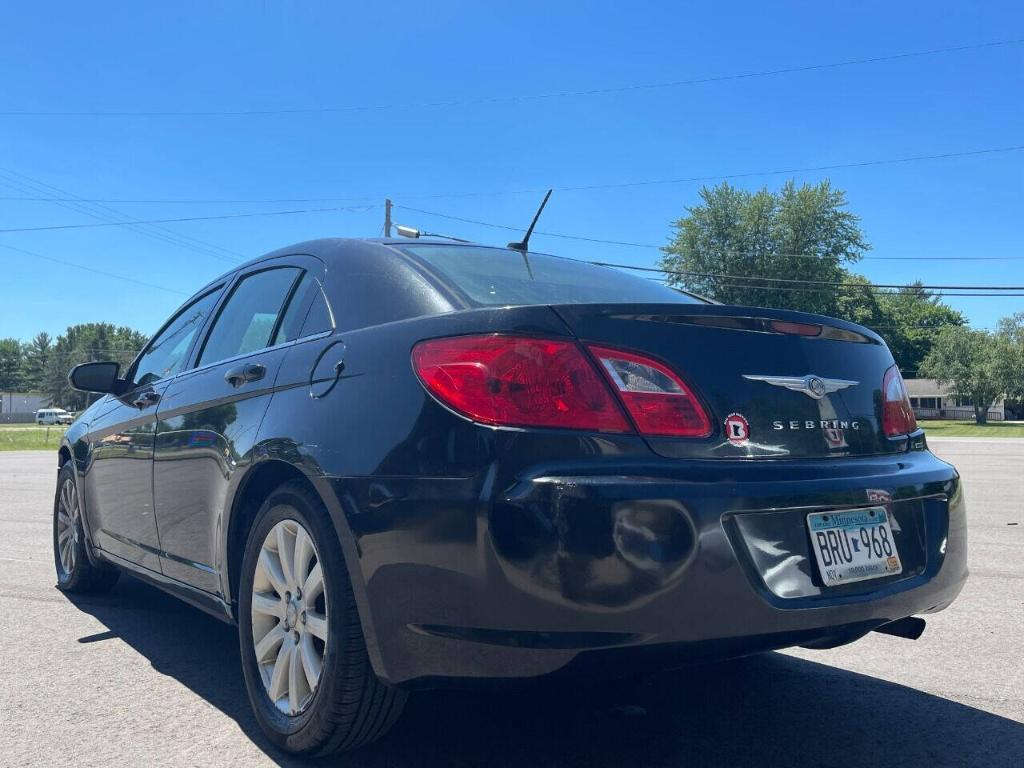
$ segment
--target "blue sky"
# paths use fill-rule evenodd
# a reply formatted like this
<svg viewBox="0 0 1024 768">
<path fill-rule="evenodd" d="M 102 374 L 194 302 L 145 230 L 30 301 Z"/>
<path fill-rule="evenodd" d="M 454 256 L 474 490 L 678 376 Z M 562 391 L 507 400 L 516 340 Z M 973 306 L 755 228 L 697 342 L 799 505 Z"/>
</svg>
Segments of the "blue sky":
<svg viewBox="0 0 1024 768">
<path fill-rule="evenodd" d="M 742 173 L 1024 145 L 1024 44 L 785 75 L 589 96 L 481 103 L 483 98 L 607 88 L 760 71 L 1024 37 L 1024 7 L 1019 3 L 541 3 L 335 3 L 13 4 L 4 9 L 0 33 L 0 111 L 218 111 L 386 105 L 381 109 L 255 116 L 0 116 L 0 197 L 38 196 L 37 181 L 87 199 L 212 199 L 355 198 L 351 203 L 110 204 L 109 218 L 167 218 L 375 203 L 369 210 L 170 224 L 153 236 L 122 227 L 0 234 L 0 243 L 172 289 L 144 287 L 0 248 L 0 336 L 30 337 L 41 329 L 56 335 L 71 323 L 106 320 L 152 332 L 190 291 L 241 259 L 312 237 L 380 235 L 383 200 L 489 222 L 526 225 L 539 196 L 518 190 Z M 845 190 L 877 256 L 1023 257 L 1024 151 L 794 175 L 799 182 L 828 178 Z M 697 200 L 698 183 L 555 193 L 540 229 L 660 245 L 669 235 L 669 223 Z M 875 282 L 1024 284 L 1024 259 L 996 261 L 864 261 L 856 268 Z M 0 229 L 94 222 L 93 218 L 47 201 L 0 200 Z M 535 237 L 535 247 L 568 255 L 651 266 L 658 251 Z M 503 245 L 510 233 L 398 210 L 397 221 Z M 1000 316 L 1024 310 L 1024 298 L 950 298 L 978 326 L 994 326 Z M 737 179 L 744 187 L 779 186 L 784 175 Z M 198 251 L 158 239 L 168 233 L 203 241 Z M 462 100 L 475 103 L 447 108 L 423 105 Z"/>
</svg>

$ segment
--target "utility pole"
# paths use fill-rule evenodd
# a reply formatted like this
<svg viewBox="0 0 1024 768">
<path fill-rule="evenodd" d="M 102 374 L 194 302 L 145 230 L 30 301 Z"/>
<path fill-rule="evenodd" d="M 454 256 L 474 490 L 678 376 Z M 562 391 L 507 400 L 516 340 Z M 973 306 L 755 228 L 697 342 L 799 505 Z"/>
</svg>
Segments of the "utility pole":
<svg viewBox="0 0 1024 768">
<path fill-rule="evenodd" d="M 392 220 L 392 202 L 389 198 L 385 200 L 385 214 L 384 231 L 385 237 L 391 238 Z"/>
</svg>

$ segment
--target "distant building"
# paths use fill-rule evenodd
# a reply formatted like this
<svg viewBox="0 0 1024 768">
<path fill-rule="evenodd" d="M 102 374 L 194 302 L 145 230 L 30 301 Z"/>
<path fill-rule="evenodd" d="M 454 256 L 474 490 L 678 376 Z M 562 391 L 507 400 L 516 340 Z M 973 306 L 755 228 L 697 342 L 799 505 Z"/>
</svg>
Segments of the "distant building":
<svg viewBox="0 0 1024 768">
<path fill-rule="evenodd" d="M 905 380 L 911 405 L 917 418 L 926 419 L 940 419 L 973 420 L 975 416 L 973 404 L 969 397 L 958 395 L 948 386 L 939 386 L 934 379 L 911 379 Z M 988 419 L 994 421 L 1005 420 L 1005 401 L 1001 398 L 988 409 Z"/>
<path fill-rule="evenodd" d="M 49 399 L 43 392 L 0 392 L 0 423 L 9 423 L 30 422 L 34 420 L 36 410 L 50 406 Z"/>
</svg>

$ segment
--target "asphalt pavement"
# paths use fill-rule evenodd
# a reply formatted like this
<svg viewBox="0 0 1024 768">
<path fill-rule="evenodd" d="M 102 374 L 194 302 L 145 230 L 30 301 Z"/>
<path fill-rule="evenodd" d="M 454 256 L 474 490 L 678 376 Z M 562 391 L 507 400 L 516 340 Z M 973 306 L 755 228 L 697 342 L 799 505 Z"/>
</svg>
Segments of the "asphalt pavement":
<svg viewBox="0 0 1024 768">
<path fill-rule="evenodd" d="M 969 509 L 971 579 L 953 607 L 928 618 L 928 629 L 918 642 L 874 634 L 852 645 L 828 651 L 787 651 L 636 680 L 539 683 L 503 692 L 426 692 L 413 695 L 402 720 L 385 740 L 335 761 L 344 766 L 736 766 L 973 766 L 1022 768 L 1024 755 L 1024 440 L 933 440 L 934 451 L 957 465 L 965 480 Z M 71 599 L 56 590 L 51 547 L 51 516 L 56 467 L 53 453 L 0 452 L 0 765 L 298 765 L 264 741 L 245 701 L 235 630 L 132 578 L 123 578 L 110 596 Z"/>
</svg>

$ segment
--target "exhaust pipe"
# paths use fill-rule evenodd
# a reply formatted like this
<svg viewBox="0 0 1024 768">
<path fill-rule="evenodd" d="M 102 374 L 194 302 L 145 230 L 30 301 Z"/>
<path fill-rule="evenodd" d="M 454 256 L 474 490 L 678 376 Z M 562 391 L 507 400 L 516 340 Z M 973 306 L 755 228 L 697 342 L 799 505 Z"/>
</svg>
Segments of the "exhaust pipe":
<svg viewBox="0 0 1024 768">
<path fill-rule="evenodd" d="M 914 640 L 918 639 L 924 632 L 926 625 L 926 621 L 920 618 L 911 616 L 887 623 L 878 627 L 873 631 L 907 639 Z"/>
</svg>

